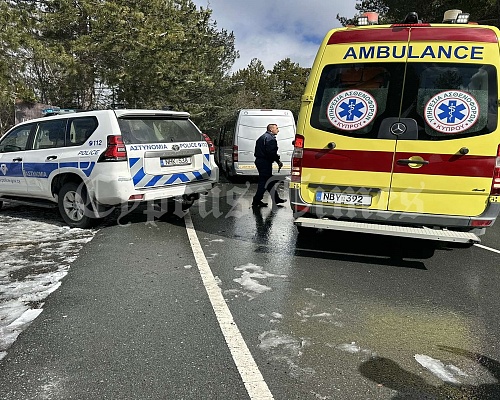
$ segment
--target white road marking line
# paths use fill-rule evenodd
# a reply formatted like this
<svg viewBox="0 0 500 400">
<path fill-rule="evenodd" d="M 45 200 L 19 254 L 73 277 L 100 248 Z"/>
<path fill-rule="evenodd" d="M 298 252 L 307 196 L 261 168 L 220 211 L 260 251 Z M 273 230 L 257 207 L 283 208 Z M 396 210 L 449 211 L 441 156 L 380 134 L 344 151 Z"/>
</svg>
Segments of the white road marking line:
<svg viewBox="0 0 500 400">
<path fill-rule="evenodd" d="M 213 275 L 200 244 L 189 212 L 184 217 L 188 236 L 197 265 L 204 285 L 231 354 L 251 400 L 272 400 L 274 398 L 267 385 L 240 332 L 224 299 L 221 291 Z"/>
<path fill-rule="evenodd" d="M 474 244 L 474 245 L 483 249 L 488 250 L 493 252 L 498 253 L 500 254 L 500 250 L 495 249 L 479 244 Z"/>
</svg>

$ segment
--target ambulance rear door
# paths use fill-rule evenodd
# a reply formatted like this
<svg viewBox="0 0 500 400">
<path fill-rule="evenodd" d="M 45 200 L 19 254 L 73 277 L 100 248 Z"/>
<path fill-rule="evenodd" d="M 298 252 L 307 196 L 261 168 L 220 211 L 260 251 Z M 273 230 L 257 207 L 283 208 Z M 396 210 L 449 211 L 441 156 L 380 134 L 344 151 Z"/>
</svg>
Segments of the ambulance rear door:
<svg viewBox="0 0 500 400">
<path fill-rule="evenodd" d="M 500 64 L 497 35 L 493 30 L 482 27 L 458 27 L 411 27 L 409 45 L 406 53 L 407 61 L 403 94 L 399 119 L 385 121 L 381 134 L 389 138 L 395 138 L 396 148 L 388 207 L 388 211 L 464 216 L 475 216 L 481 214 L 487 204 L 499 141 L 497 130 L 498 92 L 496 66 Z"/>
<path fill-rule="evenodd" d="M 328 40 L 323 54 L 318 56 L 315 62 L 320 70 L 317 79 L 307 85 L 316 90 L 310 115 L 309 124 L 304 139 L 300 192 L 301 198 L 306 202 L 318 205 L 376 210 L 387 210 L 397 139 L 380 134 L 380 129 L 390 121 L 397 121 L 399 117 L 405 67 L 405 58 L 402 48 L 407 45 L 409 29 L 385 27 L 336 30 Z M 299 125 L 297 133 L 302 133 Z"/>
</svg>

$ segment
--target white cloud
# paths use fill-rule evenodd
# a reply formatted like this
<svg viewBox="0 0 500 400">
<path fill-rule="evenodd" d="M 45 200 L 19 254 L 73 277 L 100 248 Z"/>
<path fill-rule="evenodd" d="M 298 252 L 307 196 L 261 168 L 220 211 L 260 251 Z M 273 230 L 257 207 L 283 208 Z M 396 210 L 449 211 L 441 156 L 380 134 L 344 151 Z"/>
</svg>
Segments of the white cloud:
<svg viewBox="0 0 500 400">
<path fill-rule="evenodd" d="M 355 1 L 337 2 L 328 2 L 324 0 L 310 0 L 306 2 L 295 0 L 255 0 L 251 1 L 235 0 L 193 0 L 196 5 L 213 10 L 212 19 L 217 22 L 218 29 L 223 29 L 234 32 L 236 49 L 240 54 L 233 67 L 234 71 L 247 67 L 253 58 L 260 59 L 266 69 L 271 69 L 276 62 L 287 58 L 303 67 L 310 67 L 320 43 L 326 33 L 332 28 L 341 26 L 336 18 L 338 13 L 342 16 L 351 17 L 355 15 Z"/>
</svg>

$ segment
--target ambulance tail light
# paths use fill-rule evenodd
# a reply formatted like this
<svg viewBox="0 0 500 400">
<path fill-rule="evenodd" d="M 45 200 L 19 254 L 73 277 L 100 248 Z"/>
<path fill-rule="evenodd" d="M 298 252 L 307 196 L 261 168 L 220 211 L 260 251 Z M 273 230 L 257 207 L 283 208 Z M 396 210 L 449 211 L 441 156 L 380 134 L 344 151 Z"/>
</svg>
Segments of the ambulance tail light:
<svg viewBox="0 0 500 400">
<path fill-rule="evenodd" d="M 238 146 L 236 145 L 233 146 L 232 156 L 233 162 L 238 162 Z"/>
<path fill-rule="evenodd" d="M 497 154 L 494 171 L 493 172 L 492 187 L 491 185 L 490 195 L 496 196 L 500 195 L 500 145 L 499 145 L 497 150 Z"/>
<path fill-rule="evenodd" d="M 123 142 L 122 136 L 118 135 L 108 135 L 107 138 L 107 147 L 105 151 L 101 155 L 98 161 L 100 162 L 109 161 L 127 161 L 127 153 L 126 148 Z"/>
<path fill-rule="evenodd" d="M 472 219 L 471 222 L 470 226 L 479 228 L 482 227 L 487 227 L 492 225 L 494 221 L 495 220 L 484 219 L 482 220 L 478 219 L 476 220 Z"/>
<path fill-rule="evenodd" d="M 292 157 L 291 180 L 293 182 L 300 182 L 301 180 L 302 168 L 302 164 L 304 144 L 304 136 L 300 135 L 301 134 L 296 134 L 294 142 L 294 149 Z"/>
</svg>

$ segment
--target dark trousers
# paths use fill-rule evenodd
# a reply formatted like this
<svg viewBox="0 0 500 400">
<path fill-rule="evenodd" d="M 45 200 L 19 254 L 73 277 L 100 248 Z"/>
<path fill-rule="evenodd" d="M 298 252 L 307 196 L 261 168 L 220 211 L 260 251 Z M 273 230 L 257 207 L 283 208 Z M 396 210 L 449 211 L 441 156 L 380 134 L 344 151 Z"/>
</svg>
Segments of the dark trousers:
<svg viewBox="0 0 500 400">
<path fill-rule="evenodd" d="M 255 195 L 254 195 L 252 203 L 256 204 L 262 200 L 266 190 L 269 192 L 272 198 L 273 202 L 280 199 L 275 186 L 280 181 L 272 176 L 272 164 L 274 163 L 264 159 L 257 158 L 255 161 L 255 164 L 259 173 L 258 182 L 258 187 Z"/>
</svg>

